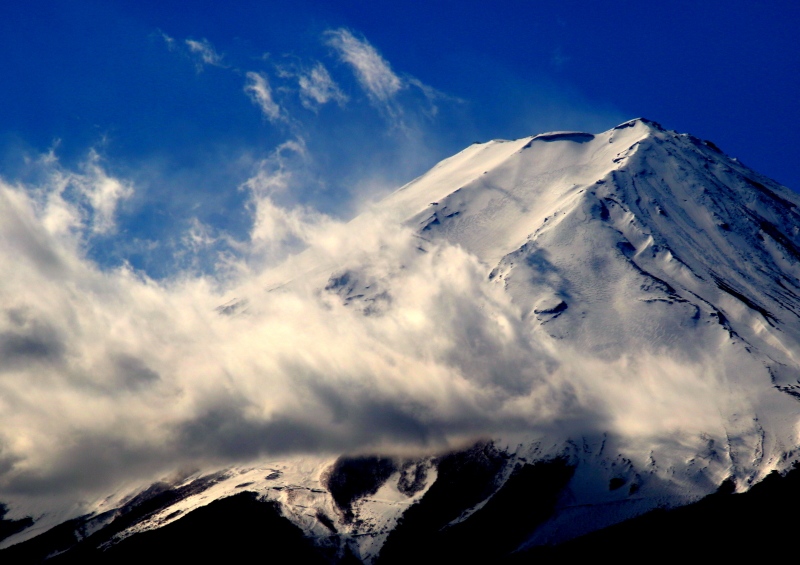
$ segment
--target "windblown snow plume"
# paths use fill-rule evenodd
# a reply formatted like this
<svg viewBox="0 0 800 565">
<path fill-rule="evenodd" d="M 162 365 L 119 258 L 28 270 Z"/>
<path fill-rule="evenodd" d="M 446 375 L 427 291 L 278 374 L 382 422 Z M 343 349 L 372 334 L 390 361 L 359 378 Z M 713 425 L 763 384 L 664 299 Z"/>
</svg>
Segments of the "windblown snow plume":
<svg viewBox="0 0 800 565">
<path fill-rule="evenodd" d="M 216 277 L 180 275 L 157 282 L 127 268 L 104 271 L 85 257 L 86 217 L 97 217 L 107 227 L 112 208 L 99 194 L 127 194 L 99 172 L 80 205 L 55 185 L 36 188 L 0 184 L 0 490 L 0 499 L 47 511 L 180 470 L 213 469 L 302 454 L 326 457 L 349 452 L 432 453 L 482 438 L 502 438 L 511 446 L 539 446 L 526 456 L 570 453 L 576 442 L 602 438 L 601 457 L 621 457 L 669 491 L 697 497 L 732 476 L 741 489 L 791 460 L 798 444 L 800 320 L 800 236 L 796 227 L 800 198 L 723 155 L 712 145 L 637 119 L 602 134 L 564 132 L 472 145 L 346 224 L 309 211 L 281 209 L 251 182 L 256 218 L 248 250 Z M 308 249 L 267 270 L 254 259 L 272 239 L 294 238 Z"/>
</svg>

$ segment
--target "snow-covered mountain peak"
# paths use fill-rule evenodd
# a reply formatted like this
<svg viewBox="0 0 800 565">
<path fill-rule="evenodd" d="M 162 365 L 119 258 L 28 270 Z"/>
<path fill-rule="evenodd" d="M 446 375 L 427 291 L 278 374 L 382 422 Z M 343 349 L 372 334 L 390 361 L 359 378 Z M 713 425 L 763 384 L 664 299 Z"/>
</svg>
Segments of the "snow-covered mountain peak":
<svg viewBox="0 0 800 565">
<path fill-rule="evenodd" d="M 487 532 L 495 521 L 513 534 L 505 551 L 564 540 L 655 508 L 683 505 L 715 491 L 724 483 L 743 492 L 774 470 L 785 471 L 799 458 L 800 428 L 800 196 L 723 154 L 714 144 L 639 117 L 599 134 L 565 131 L 471 145 L 398 190 L 344 226 L 341 241 L 378 241 L 330 258 L 323 247 L 310 249 L 289 264 L 287 280 L 314 289 L 306 294 L 334 315 L 343 339 L 355 334 L 365 341 L 363 382 L 350 382 L 348 359 L 326 364 L 325 355 L 336 356 L 339 341 L 320 357 L 308 341 L 307 357 L 339 378 L 318 386 L 335 407 L 331 430 L 360 410 L 387 412 L 368 421 L 377 427 L 394 418 L 423 437 L 441 436 L 460 448 L 382 453 L 339 457 L 303 454 L 200 473 L 157 493 L 167 502 L 119 529 L 108 526 L 148 492 L 113 494 L 91 509 L 80 528 L 107 533 L 107 545 L 174 523 L 193 510 L 245 491 L 273 504 L 334 560 L 352 555 L 370 564 L 414 541 L 420 531 L 446 535 L 466 523 Z M 527 500 L 541 483 L 552 489 L 535 520 L 515 507 L 516 499 Z M 258 313 L 239 316 L 233 307 L 225 307 L 231 325 L 257 322 Z M 402 398 L 396 406 L 381 396 L 385 387 Z M 464 450 L 464 441 L 492 437 Z M 319 420 L 300 420 L 312 433 Z M 291 294 L 292 284 L 268 286 Z M 362 392 L 372 404 L 358 406 Z"/>
<path fill-rule="evenodd" d="M 663 390 L 646 392 L 639 381 L 629 382 L 625 394 L 638 401 L 614 408 L 613 427 L 623 434 L 663 409 L 666 420 L 653 421 L 651 430 L 670 428 L 668 414 L 717 413 L 719 429 L 742 427 L 741 410 L 750 414 L 752 440 L 748 462 L 731 452 L 740 487 L 768 472 L 796 440 L 794 400 L 779 391 L 799 393 L 798 353 L 800 349 L 800 237 L 797 227 L 799 196 L 722 154 L 712 143 L 671 131 L 648 119 L 635 119 L 600 134 L 554 132 L 516 140 L 473 145 L 394 193 L 378 206 L 379 211 L 392 213 L 431 245 L 452 244 L 474 254 L 485 267 L 489 281 L 502 286 L 518 308 L 535 341 L 548 344 L 558 357 L 579 353 L 583 363 L 593 358 L 608 371 L 629 372 L 631 360 L 646 357 Z M 684 406 L 685 387 L 672 377 L 693 374 L 711 390 L 724 381 L 737 400 L 722 406 L 708 395 L 706 408 Z M 357 285 L 358 271 L 351 271 L 346 299 L 371 296 Z M 651 404 L 653 394 L 675 397 L 657 410 Z M 760 432 L 764 420 L 773 418 L 771 432 Z M 601 387 L 591 394 L 614 396 Z M 640 413 L 638 407 L 651 406 L 651 414 Z"/>
<path fill-rule="evenodd" d="M 630 121 L 604 133 L 596 135 L 580 132 L 552 132 L 514 141 L 497 141 L 473 145 L 453 157 L 442 162 L 427 173 L 399 190 L 381 203 L 378 209 L 389 210 L 400 219 L 424 232 L 437 232 L 476 254 L 488 263 L 492 263 L 519 246 L 546 221 L 566 206 L 578 201 L 587 188 L 603 181 L 613 171 L 620 169 L 628 158 L 636 152 L 637 144 L 645 139 L 663 137 L 665 133 L 644 119 Z"/>
</svg>

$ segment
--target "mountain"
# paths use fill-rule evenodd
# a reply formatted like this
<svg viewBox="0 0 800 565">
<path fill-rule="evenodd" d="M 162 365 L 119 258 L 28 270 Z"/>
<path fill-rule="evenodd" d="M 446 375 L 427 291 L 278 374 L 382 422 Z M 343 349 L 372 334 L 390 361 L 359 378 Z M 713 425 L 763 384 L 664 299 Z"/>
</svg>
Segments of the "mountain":
<svg viewBox="0 0 800 565">
<path fill-rule="evenodd" d="M 414 452 L 408 449 L 288 457 L 194 473 L 140 488 L 111 493 L 69 519 L 25 514 L 24 507 L 0 515 L 1 556 L 20 562 L 135 561 L 156 551 L 163 556 L 261 554 L 301 561 L 391 563 L 412 559 L 430 562 L 461 557 L 522 560 L 545 548 L 579 547 L 580 537 L 657 510 L 720 517 L 718 500 L 753 500 L 781 484 L 794 485 L 800 415 L 800 196 L 722 153 L 713 143 L 637 118 L 601 134 L 553 132 L 517 140 L 475 144 L 434 167 L 349 223 L 346 229 L 356 239 L 377 223 L 410 235 L 411 246 L 398 256 L 372 250 L 336 262 L 314 248 L 290 260 L 281 275 L 262 283 L 278 294 L 308 284 L 325 300 L 332 300 L 375 320 L 398 307 L 398 289 L 435 279 L 437 286 L 474 284 L 463 280 L 465 264 L 480 274 L 474 301 L 438 300 L 428 317 L 444 317 L 461 330 L 447 347 L 449 365 L 478 383 L 482 413 L 498 415 L 459 423 L 460 445 Z M 220 309 L 220 315 L 240 316 L 247 303 L 238 300 Z M 489 331 L 473 323 L 476 316 L 498 312 Z M 461 264 L 449 260 L 454 254 L 465 257 Z"/>
</svg>

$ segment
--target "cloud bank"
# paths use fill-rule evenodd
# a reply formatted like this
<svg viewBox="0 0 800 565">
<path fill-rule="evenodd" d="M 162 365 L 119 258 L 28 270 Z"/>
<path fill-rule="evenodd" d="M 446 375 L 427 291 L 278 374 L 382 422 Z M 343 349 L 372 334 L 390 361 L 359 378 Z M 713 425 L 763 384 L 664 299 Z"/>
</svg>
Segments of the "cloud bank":
<svg viewBox="0 0 800 565">
<path fill-rule="evenodd" d="M 368 233 L 350 234 L 344 225 L 324 217 L 305 215 L 270 204 L 266 193 L 254 193 L 258 218 L 248 252 L 259 253 L 259 244 L 290 232 L 314 241 L 328 262 L 365 270 L 366 276 L 387 282 L 384 307 L 372 317 L 344 304 L 334 290 L 324 291 L 316 283 L 319 273 L 304 273 L 285 289 L 269 292 L 265 281 L 272 273 L 240 262 L 215 278 L 178 275 L 159 284 L 126 267 L 104 272 L 86 258 L 83 251 L 86 216 L 60 193 L 59 183 L 35 188 L 0 184 L 0 264 L 7 275 L 0 283 L 0 493 L 57 496 L 98 491 L 120 480 L 181 467 L 306 451 L 331 452 L 394 444 L 446 445 L 451 435 L 472 434 L 525 416 L 501 410 L 507 399 L 528 394 L 549 370 L 547 355 L 518 337 L 513 309 L 504 296 L 483 284 L 484 271 L 474 258 L 457 248 L 445 247 L 421 254 L 412 235 L 375 218 Z M 90 194 L 101 192 L 108 179 L 101 174 L 92 181 Z M 378 265 L 362 261 L 380 250 Z M 479 343 L 480 363 L 468 350 Z M 90 198 L 85 205 L 100 214 Z"/>
<path fill-rule="evenodd" d="M 0 342 L 0 497 L 35 497 L 50 502 L 97 496 L 121 483 L 158 477 L 178 469 L 211 467 L 300 453 L 331 454 L 349 451 L 444 448 L 487 435 L 519 433 L 564 438 L 610 432 L 638 442 L 645 458 L 656 437 L 686 442 L 669 453 L 691 453 L 703 441 L 697 429 L 726 437 L 718 414 L 747 413 L 760 393 L 747 387 L 757 362 L 738 350 L 721 350 L 686 359 L 644 343 L 631 345 L 639 353 L 609 359 L 579 351 L 534 329 L 502 286 L 488 280 L 487 266 L 458 246 L 426 242 L 376 208 L 349 225 L 306 208 L 277 206 L 275 196 L 292 185 L 294 158 L 302 158 L 304 146 L 288 142 L 245 184 L 255 221 L 248 240 L 236 242 L 241 254 L 219 262 L 212 275 L 180 273 L 156 282 L 126 266 L 102 270 L 85 256 L 97 217 L 108 219 L 109 199 L 129 184 L 109 177 L 93 155 L 82 174 L 60 171 L 38 186 L 0 184 Z M 77 179 L 74 192 L 66 191 L 64 178 Z M 308 249 L 268 268 L 303 246 Z M 198 228 L 198 243 L 211 236 Z"/>
</svg>

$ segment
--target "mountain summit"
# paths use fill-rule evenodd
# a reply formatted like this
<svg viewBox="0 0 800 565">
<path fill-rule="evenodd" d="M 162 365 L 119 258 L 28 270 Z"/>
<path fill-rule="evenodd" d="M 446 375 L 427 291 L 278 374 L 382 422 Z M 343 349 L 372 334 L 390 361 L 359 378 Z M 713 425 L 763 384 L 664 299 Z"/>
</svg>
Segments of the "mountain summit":
<svg viewBox="0 0 800 565">
<path fill-rule="evenodd" d="M 454 332 L 415 344 L 421 358 L 435 357 L 457 377 L 439 382 L 438 368 L 418 377 L 446 398 L 434 410 L 400 382 L 397 386 L 412 408 L 393 418 L 394 434 L 405 442 L 340 455 L 293 455 L 200 472 L 135 491 L 122 490 L 86 507 L 69 522 L 34 515 L 24 524 L 25 508 L 11 505 L 14 518 L 4 520 L 6 553 L 35 561 L 57 551 L 76 558 L 116 559 L 172 544 L 186 544 L 185 531 L 238 512 L 286 534 L 280 538 L 239 528 L 237 536 L 266 536 L 271 547 L 282 543 L 326 561 L 398 562 L 420 553 L 428 542 L 445 549 L 482 535 L 497 558 L 537 546 L 560 543 L 653 510 L 691 504 L 721 488 L 743 493 L 774 471 L 785 474 L 798 459 L 800 408 L 800 196 L 722 153 L 713 143 L 637 118 L 603 133 L 551 132 L 513 141 L 498 140 L 470 146 L 387 197 L 345 226 L 353 240 L 379 224 L 406 236 L 410 245 L 388 257 L 380 245 L 334 261 L 315 248 L 292 259 L 280 278 L 265 283 L 273 294 L 310 284 L 321 301 L 373 321 L 405 309 L 390 334 L 409 341 L 433 319 L 449 320 Z M 220 315 L 244 316 L 238 302 L 220 309 Z M 454 295 L 441 290 L 457 285 L 466 292 Z M 410 307 L 412 291 L 425 295 Z"/>
</svg>

